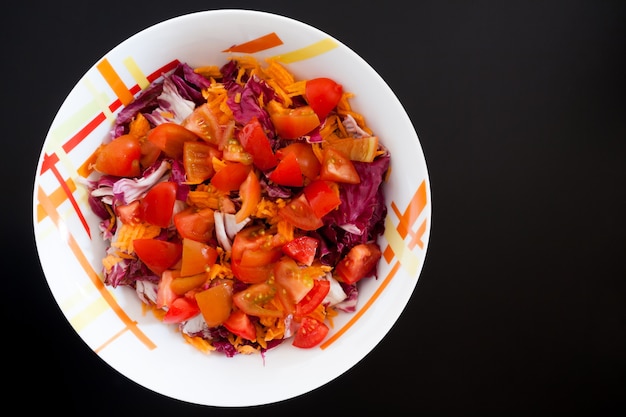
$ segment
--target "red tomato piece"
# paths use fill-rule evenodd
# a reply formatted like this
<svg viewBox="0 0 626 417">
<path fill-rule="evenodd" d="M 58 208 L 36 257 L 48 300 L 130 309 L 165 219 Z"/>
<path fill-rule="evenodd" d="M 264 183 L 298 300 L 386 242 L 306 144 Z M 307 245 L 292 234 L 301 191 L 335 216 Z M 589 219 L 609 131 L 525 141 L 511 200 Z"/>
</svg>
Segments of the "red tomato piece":
<svg viewBox="0 0 626 417">
<path fill-rule="evenodd" d="M 303 175 L 309 179 L 315 179 L 319 174 L 321 165 L 310 144 L 302 142 L 294 142 L 281 149 L 277 150 L 276 155 L 279 159 L 283 159 L 290 154 L 295 154 L 297 160 Z"/>
<path fill-rule="evenodd" d="M 291 109 L 285 108 L 274 100 L 268 103 L 267 109 L 277 134 L 284 139 L 296 139 L 310 132 L 320 125 L 320 119 L 313 109 L 307 105 Z"/>
<path fill-rule="evenodd" d="M 273 269 L 273 263 L 280 258 L 282 254 L 279 242 L 274 234 L 267 233 L 262 227 L 256 226 L 245 228 L 234 236 L 231 252 L 231 268 L 235 276 L 241 281 L 247 283 L 258 283 L 266 281 L 271 276 Z"/>
<path fill-rule="evenodd" d="M 280 161 L 274 170 L 269 175 L 269 179 L 277 184 L 285 186 L 301 187 L 303 184 L 303 175 L 295 153 L 288 153 Z"/>
<path fill-rule="evenodd" d="M 168 310 L 163 318 L 163 323 L 180 323 L 190 319 L 200 313 L 200 310 L 197 303 L 193 298 L 180 297 L 173 300 L 169 306 Z"/>
<path fill-rule="evenodd" d="M 215 187 L 222 191 L 227 192 L 238 190 L 252 169 L 252 166 L 236 162 L 230 162 L 214 174 L 210 181 Z"/>
<path fill-rule="evenodd" d="M 304 235 L 306 236 L 300 236 L 288 242 L 282 246 L 282 252 L 296 261 L 301 264 L 309 266 L 311 265 L 315 258 L 316 252 L 319 245 L 319 241 L 312 237 Z"/>
<path fill-rule="evenodd" d="M 339 279 L 348 284 L 352 284 L 359 281 L 373 271 L 382 255 L 380 248 L 377 243 L 368 243 L 364 244 L 358 244 L 351 248 L 347 255 L 338 263 L 335 270 Z"/>
<path fill-rule="evenodd" d="M 142 169 L 146 169 L 155 163 L 161 153 L 161 149 L 156 146 L 153 142 L 147 140 L 147 136 L 140 139 L 141 156 L 140 161 L 140 165 Z"/>
<path fill-rule="evenodd" d="M 324 148 L 322 163 L 319 179 L 345 183 L 356 184 L 360 183 L 360 177 L 351 160 L 341 152 L 333 148 Z"/>
<path fill-rule="evenodd" d="M 178 271 L 170 270 L 165 270 L 162 274 L 158 286 L 156 302 L 156 308 L 160 309 L 164 307 L 169 307 L 178 296 L 172 289 L 171 284 L 176 277 L 178 277 Z"/>
<path fill-rule="evenodd" d="M 225 284 L 220 283 L 195 294 L 195 299 L 208 327 L 214 327 L 220 325 L 230 316 L 233 302 L 232 287 Z"/>
<path fill-rule="evenodd" d="M 200 141 L 186 141 L 183 147 L 183 164 L 185 171 L 187 184 L 199 184 L 213 176 L 215 172 L 212 161 L 213 157 L 220 158 L 222 153 L 214 146 Z"/>
<path fill-rule="evenodd" d="M 323 226 L 323 222 L 320 218 L 316 216 L 310 204 L 302 192 L 300 195 L 293 199 L 283 207 L 279 209 L 278 214 L 285 220 L 289 222 L 296 227 L 308 231 L 315 230 Z"/>
<path fill-rule="evenodd" d="M 155 144 L 166 156 L 177 159 L 181 158 L 183 154 L 183 146 L 186 141 L 194 141 L 198 140 L 198 136 L 194 133 L 181 125 L 173 122 L 167 122 L 156 126 L 156 127 L 149 131 L 147 136 L 148 140 Z"/>
<path fill-rule="evenodd" d="M 282 311 L 265 308 L 263 305 L 272 300 L 277 290 L 272 286 L 265 282 L 251 285 L 248 288 L 233 295 L 233 303 L 241 310 L 247 314 L 260 317 L 264 316 L 275 317 L 282 317 L 283 315 Z"/>
<path fill-rule="evenodd" d="M 218 118 L 214 115 L 207 102 L 195 108 L 195 110 L 183 121 L 182 125 L 187 129 L 210 144 L 221 147 L 223 139 L 223 130 L 219 123 Z"/>
<path fill-rule="evenodd" d="M 273 269 L 273 265 L 269 264 L 258 266 L 242 266 L 240 261 L 233 261 L 231 263 L 231 269 L 234 275 L 239 281 L 250 284 L 255 284 L 267 281 L 271 276 Z"/>
<path fill-rule="evenodd" d="M 307 199 L 310 204 L 315 215 L 320 218 L 327 214 L 339 206 L 341 203 L 338 193 L 334 191 L 327 181 L 321 180 L 315 180 L 308 184 L 303 191 Z"/>
<path fill-rule="evenodd" d="M 289 297 L 288 302 L 289 305 L 296 304 L 302 300 L 305 296 L 313 287 L 313 279 L 305 274 L 301 273 L 301 269 L 293 259 L 289 257 L 284 257 L 274 264 L 274 275 L 276 283 L 283 292 Z"/>
<path fill-rule="evenodd" d="M 137 224 L 143 221 L 143 211 L 140 200 L 136 200 L 126 205 L 120 205 L 115 207 L 115 213 L 122 223 L 129 225 Z"/>
<path fill-rule="evenodd" d="M 141 153 L 141 147 L 139 139 L 133 135 L 128 134 L 117 137 L 107 144 L 101 146 L 97 151 L 96 159 L 94 169 L 100 173 L 116 176 L 125 177 L 135 177 L 140 175 L 141 171 L 140 163 Z"/>
<path fill-rule="evenodd" d="M 182 242 L 182 258 L 180 274 L 184 277 L 201 273 L 206 271 L 211 266 L 215 264 L 218 254 L 217 250 L 213 247 L 205 243 L 186 238 L 184 238 Z"/>
<path fill-rule="evenodd" d="M 156 184 L 151 188 L 141 200 L 141 204 L 143 211 L 143 219 L 149 223 L 164 228 L 168 227 L 172 220 L 173 209 L 175 204 L 178 186 L 175 182 L 169 181 L 165 181 Z"/>
<path fill-rule="evenodd" d="M 296 306 L 296 315 L 303 316 L 310 314 L 321 304 L 330 290 L 330 281 L 323 279 L 316 279 L 314 282 L 314 286 Z"/>
<path fill-rule="evenodd" d="M 329 329 L 327 325 L 313 318 L 306 316 L 302 318 L 301 324 L 294 337 L 292 345 L 301 348 L 311 348 L 321 343 L 328 333 Z"/>
<path fill-rule="evenodd" d="M 174 223 L 177 230 L 182 238 L 187 238 L 201 242 L 207 242 L 211 239 L 215 224 L 214 215 L 214 211 L 209 208 L 197 209 L 194 207 L 189 207 L 174 215 Z"/>
<path fill-rule="evenodd" d="M 260 183 L 254 170 L 250 170 L 245 180 L 241 184 L 239 188 L 239 193 L 242 203 L 240 208 L 235 215 L 235 219 L 238 223 L 243 221 L 255 211 L 261 199 L 261 188 Z"/>
<path fill-rule="evenodd" d="M 307 102 L 313 109 L 321 121 L 337 106 L 343 94 L 343 89 L 342 85 L 329 78 L 321 77 L 306 81 L 305 92 L 305 98 Z"/>
<path fill-rule="evenodd" d="M 252 341 L 256 341 L 256 329 L 250 318 L 247 314 L 240 310 L 237 310 L 232 312 L 228 318 L 223 324 L 230 332 L 243 338 Z"/>
<path fill-rule="evenodd" d="M 256 117 L 254 117 L 240 130 L 238 138 L 245 151 L 252 155 L 254 165 L 263 171 L 273 168 L 277 165 L 278 161 L 272 149 L 270 141 L 265 132 L 263 127 Z"/>
<path fill-rule="evenodd" d="M 145 265 L 156 274 L 160 275 L 166 270 L 171 267 L 179 261 L 182 254 L 182 244 L 155 239 L 134 239 L 133 244 L 134 252 Z"/>
</svg>

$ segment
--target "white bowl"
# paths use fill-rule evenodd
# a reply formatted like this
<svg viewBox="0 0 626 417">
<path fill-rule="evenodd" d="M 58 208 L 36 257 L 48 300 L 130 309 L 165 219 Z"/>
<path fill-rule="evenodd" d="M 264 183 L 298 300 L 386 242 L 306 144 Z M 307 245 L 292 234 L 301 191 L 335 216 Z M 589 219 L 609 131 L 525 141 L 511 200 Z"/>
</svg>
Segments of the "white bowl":
<svg viewBox="0 0 626 417">
<path fill-rule="evenodd" d="M 414 291 L 425 259 L 430 232 L 431 200 L 428 172 L 419 139 L 403 107 L 385 81 L 361 58 L 347 46 L 322 31 L 301 22 L 269 13 L 245 10 L 215 10 L 180 16 L 145 29 L 115 47 L 86 72 L 64 101 L 50 128 L 41 153 L 35 179 L 33 216 L 35 237 L 42 266 L 52 293 L 66 318 L 87 345 L 112 367 L 130 379 L 155 392 L 187 402 L 215 406 L 249 406 L 267 404 L 295 397 L 322 386 L 347 371 L 368 354 L 385 336 L 399 317 Z M 228 54 L 220 51 L 274 32 L 283 44 L 253 53 L 257 58 L 280 57 L 284 65 L 300 79 L 328 76 L 340 82 L 346 91 L 353 92 L 352 108 L 365 116 L 367 123 L 391 153 L 391 170 L 385 189 L 388 210 L 386 230 L 378 242 L 386 254 L 380 262 L 378 279 L 363 280 L 360 284 L 359 302 L 356 313 L 338 315 L 325 343 L 313 349 L 299 349 L 286 342 L 262 355 L 239 355 L 229 358 L 221 354 L 204 354 L 183 341 L 175 326 L 164 325 L 151 314 L 145 314 L 134 292 L 126 288 L 111 289 L 101 283 L 101 261 L 105 246 L 98 233 L 98 220 L 87 205 L 87 191 L 80 183 L 81 167 L 108 134 L 126 94 L 136 95 L 149 79 L 175 60 L 195 66 L 225 64 Z M 110 73 L 103 71 L 102 63 L 108 64 Z"/>
</svg>

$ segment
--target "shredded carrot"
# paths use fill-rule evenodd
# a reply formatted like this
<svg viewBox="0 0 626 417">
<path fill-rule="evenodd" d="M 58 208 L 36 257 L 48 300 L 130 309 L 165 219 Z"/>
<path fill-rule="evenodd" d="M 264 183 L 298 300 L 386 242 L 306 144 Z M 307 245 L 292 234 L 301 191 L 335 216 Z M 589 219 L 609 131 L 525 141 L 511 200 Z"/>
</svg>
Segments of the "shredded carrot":
<svg viewBox="0 0 626 417">
<path fill-rule="evenodd" d="M 193 337 L 186 334 L 182 332 L 182 335 L 185 341 L 196 348 L 202 352 L 207 353 L 207 354 L 217 349 L 206 340 L 201 337 Z"/>
<path fill-rule="evenodd" d="M 207 65 L 209 66 L 204 66 L 196 67 L 193 71 L 207 78 L 221 78 L 222 76 L 220 69 L 217 65 Z"/>
<path fill-rule="evenodd" d="M 294 76 L 283 66 L 274 59 L 267 59 L 268 66 L 264 70 L 265 78 L 273 80 L 283 89 L 295 82 Z"/>
<path fill-rule="evenodd" d="M 146 136 L 151 127 L 148 121 L 140 111 L 134 119 L 130 121 L 129 128 L 129 134 L 133 135 L 139 138 Z"/>
<path fill-rule="evenodd" d="M 117 240 L 110 245 L 128 253 L 133 253 L 133 240 L 145 238 L 153 238 L 157 236 L 161 233 L 161 228 L 158 226 L 152 225 L 148 223 L 138 223 L 133 225 L 123 224 L 118 231 Z"/>
</svg>

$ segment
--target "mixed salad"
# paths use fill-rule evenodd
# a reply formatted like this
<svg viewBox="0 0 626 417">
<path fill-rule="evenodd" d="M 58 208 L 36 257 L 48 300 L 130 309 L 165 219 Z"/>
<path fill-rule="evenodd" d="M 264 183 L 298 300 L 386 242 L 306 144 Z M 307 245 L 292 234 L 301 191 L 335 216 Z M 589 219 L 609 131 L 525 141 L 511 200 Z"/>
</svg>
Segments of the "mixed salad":
<svg viewBox="0 0 626 417">
<path fill-rule="evenodd" d="M 288 340 L 296 347 L 311 348 L 324 341 L 337 314 L 355 312 L 360 279 L 375 279 L 382 252 L 375 240 L 383 233 L 386 211 L 383 186 L 391 155 L 350 104 L 351 96 L 340 84 L 326 77 L 298 81 L 280 62 L 244 55 L 230 57 L 224 65 L 193 68 L 183 62 L 151 84 L 118 114 L 110 138 L 98 148 L 91 159 L 96 173 L 88 182 L 90 207 L 100 219 L 100 235 L 108 243 L 103 263 L 104 283 L 110 287 L 127 286 L 134 289 L 142 303 L 165 323 L 177 325 L 184 339 L 205 352 L 218 351 L 229 357 L 239 354 L 262 353 Z"/>
</svg>

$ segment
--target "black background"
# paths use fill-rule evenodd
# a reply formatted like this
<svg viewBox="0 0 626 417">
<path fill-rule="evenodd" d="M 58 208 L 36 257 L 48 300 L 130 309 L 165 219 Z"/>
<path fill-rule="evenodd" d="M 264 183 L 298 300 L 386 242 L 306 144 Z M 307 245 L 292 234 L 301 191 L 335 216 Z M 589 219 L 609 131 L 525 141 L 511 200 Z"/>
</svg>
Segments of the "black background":
<svg viewBox="0 0 626 417">
<path fill-rule="evenodd" d="M 3 241 L 3 311 L 4 378 L 10 388 L 4 406 L 88 415 L 268 415 L 308 413 L 319 416 L 408 411 L 424 416 L 509 415 L 622 415 L 626 410 L 626 110 L 625 99 L 626 1 L 419 1 L 409 2 L 183 1 L 162 2 L 38 2 L 16 2 L 2 14 L 2 79 L 3 133 L 2 137 Z M 391 86 L 405 107 L 421 140 L 431 179 L 433 216 L 429 249 L 418 285 L 400 319 L 378 346 L 355 367 L 316 391 L 280 403 L 241 409 L 198 406 L 168 398 L 138 386 L 101 361 L 73 331 L 55 303 L 39 265 L 32 230 L 32 186 L 38 156 L 52 119 L 74 84 L 99 59 L 122 40 L 160 21 L 187 13 L 216 8 L 245 8 L 274 12 L 308 23 L 339 39 L 367 60 Z"/>
</svg>

